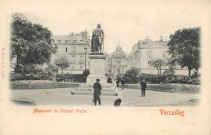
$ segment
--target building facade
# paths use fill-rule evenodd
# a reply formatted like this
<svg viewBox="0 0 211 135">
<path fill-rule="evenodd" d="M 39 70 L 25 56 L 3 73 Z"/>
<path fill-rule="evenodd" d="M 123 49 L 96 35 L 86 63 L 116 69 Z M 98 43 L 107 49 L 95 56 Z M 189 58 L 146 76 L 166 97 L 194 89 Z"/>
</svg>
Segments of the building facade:
<svg viewBox="0 0 211 135">
<path fill-rule="evenodd" d="M 54 62 L 55 60 L 56 59 L 62 56 L 67 57 L 68 61 L 69 61 L 70 65 L 67 69 L 64 69 L 64 73 L 69 74 L 82 74 L 84 69 L 89 69 L 89 58 L 88 56 L 90 52 L 90 38 L 87 31 L 85 31 L 78 34 L 76 34 L 72 33 L 68 35 L 58 35 L 52 36 L 52 40 L 53 44 L 57 46 L 57 51 L 55 55 L 53 55 L 51 61 Z M 61 71 L 59 68 L 59 73 L 61 73 Z"/>
<path fill-rule="evenodd" d="M 129 59 L 129 54 L 125 53 L 122 49 L 122 47 L 118 44 L 117 48 L 116 46 L 116 51 L 112 53 L 109 57 L 107 63 L 108 61 L 108 73 L 117 74 L 115 75 L 119 74 L 123 75 L 128 69 L 129 65 L 128 67 Z"/>
<path fill-rule="evenodd" d="M 129 67 L 130 68 L 134 67 L 139 69 L 141 75 L 142 74 L 150 74 L 157 75 L 158 73 L 156 68 L 152 66 L 152 61 L 159 60 L 157 59 L 167 62 L 171 55 L 168 54 L 168 45 L 167 47 L 168 41 L 163 41 L 162 35 L 159 41 L 152 41 L 148 39 L 144 40 L 144 41 L 142 40 L 138 41 L 137 44 L 134 45 L 131 52 L 129 56 L 129 62 L 130 60 Z M 187 68 L 185 68 L 181 69 L 181 66 L 177 65 L 175 68 L 175 74 L 180 75 L 188 75 Z M 161 69 L 161 74 L 170 67 L 166 66 L 168 65 L 163 65 Z"/>
<path fill-rule="evenodd" d="M 129 57 L 130 65 L 129 63 L 130 67 L 135 67 L 139 69 L 140 71 L 140 73 L 147 74 L 157 74 L 157 70 L 156 68 L 152 66 L 152 61 L 154 61 L 160 59 L 166 61 L 167 61 L 168 58 L 170 58 L 170 56 L 167 51 L 168 51 L 167 41 L 154 41 L 146 40 L 144 41 L 138 41 L 138 43 L 134 45 Z M 162 66 L 163 71 L 169 68 L 166 66 Z"/>
</svg>

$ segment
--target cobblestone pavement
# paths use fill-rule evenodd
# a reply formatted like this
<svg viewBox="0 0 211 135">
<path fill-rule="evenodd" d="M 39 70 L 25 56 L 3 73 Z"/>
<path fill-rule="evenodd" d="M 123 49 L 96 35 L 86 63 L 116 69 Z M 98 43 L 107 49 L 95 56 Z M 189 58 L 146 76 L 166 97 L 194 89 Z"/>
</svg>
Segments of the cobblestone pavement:
<svg viewBox="0 0 211 135">
<path fill-rule="evenodd" d="M 147 90 L 146 92 L 146 96 L 145 97 L 141 97 L 141 91 L 137 89 L 124 89 L 123 91 L 119 89 L 119 95 L 117 96 L 101 96 L 102 104 L 102 106 L 113 106 L 115 100 L 119 98 L 123 99 L 122 100 L 121 106 L 158 106 L 173 105 L 186 101 L 193 99 L 198 99 L 198 98 L 200 94 L 188 94 L 170 93 L 154 91 Z M 71 95 L 71 90 L 68 88 L 63 88 L 59 89 L 52 89 L 20 90 L 11 90 L 11 99 L 14 100 L 20 99 L 23 100 L 25 99 L 34 101 L 36 105 L 70 105 L 89 106 L 93 106 L 92 99 L 93 99 L 92 95 Z"/>
</svg>

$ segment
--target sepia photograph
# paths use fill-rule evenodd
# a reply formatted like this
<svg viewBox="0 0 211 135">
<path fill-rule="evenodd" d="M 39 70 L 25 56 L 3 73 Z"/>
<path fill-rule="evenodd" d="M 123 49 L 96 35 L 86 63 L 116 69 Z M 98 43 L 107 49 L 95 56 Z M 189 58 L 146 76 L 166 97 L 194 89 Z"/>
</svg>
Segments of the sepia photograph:
<svg viewBox="0 0 211 135">
<path fill-rule="evenodd" d="M 17 134 L 111 134 L 187 134 L 210 134 L 210 128 L 211 120 L 209 116 L 210 109 L 209 90 L 210 75 L 209 62 L 210 38 L 210 2 L 206 0 L 202 1 L 167 1 L 163 0 L 155 1 L 98 1 L 92 0 L 88 2 L 67 0 L 57 1 L 34 1 L 28 2 L 21 0 L 20 2 L 14 1 L 0 2 L 2 4 L 1 17 L 4 21 L 1 25 L 2 30 L 1 35 L 2 39 L 1 44 L 1 96 L 2 114 L 7 121 L 16 115 L 12 110 L 20 112 L 18 116 L 27 116 L 23 121 L 30 121 L 35 124 L 50 119 L 59 122 L 48 126 L 46 133 L 41 130 L 30 133 L 41 126 L 31 127 L 25 131 L 23 122 Z M 95 125 L 91 125 L 92 118 L 96 118 L 93 122 L 98 125 L 100 120 L 107 124 L 113 123 L 109 126 L 99 127 L 95 131 Z M 68 130 L 68 126 L 57 126 L 66 119 L 72 122 L 72 130 Z M 84 122 L 84 117 L 88 118 L 84 128 L 80 131 L 80 125 L 74 124 L 77 120 Z M 16 133 L 2 128 L 0 134 L 14 134 Z M 139 122 L 147 125 L 147 128 L 135 128 Z M 152 123 L 158 125 L 162 122 L 162 129 L 156 126 L 149 130 Z M 180 129 L 174 126 L 181 123 L 185 126 Z M 202 122 L 206 131 L 197 126 Z M 4 128 L 8 125 L 0 119 Z M 16 127 L 19 120 L 15 124 L 9 126 Z M 7 115 L 6 110 L 12 111 Z M 175 123 L 170 126 L 166 123 Z M 112 124 L 114 128 L 109 131 Z M 53 131 L 52 127 L 59 130 Z M 127 122 L 133 125 L 127 126 Z"/>
<path fill-rule="evenodd" d="M 154 30 L 141 31 L 147 29 L 153 29 L 151 25 L 146 26 L 141 24 L 131 25 L 128 29 L 140 29 L 140 31 L 132 32 L 123 27 L 118 26 L 117 28 L 101 20 L 106 17 L 114 19 L 115 16 L 106 14 L 98 15 L 99 19 L 89 22 L 77 23 L 70 15 L 68 20 L 60 20 L 56 23 L 57 18 L 53 17 L 49 20 L 41 16 L 36 16 L 40 21 L 31 21 L 30 18 L 34 18 L 33 14 L 27 13 L 24 17 L 24 13 L 14 13 L 11 20 L 10 63 L 11 68 L 10 73 L 11 99 L 15 103 L 23 105 L 50 105 L 54 104 L 63 105 L 77 105 L 126 106 L 192 106 L 197 105 L 200 101 L 199 95 L 200 93 L 200 50 L 201 44 L 200 40 L 201 32 L 200 23 L 191 21 L 179 26 L 166 28 L 164 31 Z M 131 15 L 136 15 L 134 19 L 143 21 L 138 14 L 133 13 L 118 19 L 129 20 Z M 158 21 L 155 25 L 162 28 L 162 22 Z M 62 33 L 62 27 L 69 27 Z M 76 24 L 71 27 L 69 21 Z M 62 23 L 68 26 L 59 25 Z M 178 22 L 169 22 L 175 24 Z M 79 31 L 76 32 L 76 26 Z M 103 25 L 97 22 L 101 22 Z"/>
</svg>

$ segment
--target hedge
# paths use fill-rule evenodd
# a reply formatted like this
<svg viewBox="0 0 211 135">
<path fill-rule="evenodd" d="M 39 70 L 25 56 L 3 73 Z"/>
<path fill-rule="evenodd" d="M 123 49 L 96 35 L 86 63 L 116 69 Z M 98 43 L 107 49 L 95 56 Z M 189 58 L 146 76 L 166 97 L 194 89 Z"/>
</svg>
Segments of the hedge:
<svg viewBox="0 0 211 135">
<path fill-rule="evenodd" d="M 53 75 L 51 74 L 45 73 L 31 74 L 22 74 L 19 73 L 15 74 L 10 74 L 10 79 L 11 81 L 20 80 L 52 80 L 53 79 Z"/>
<path fill-rule="evenodd" d="M 11 81 L 22 80 L 52 80 L 54 79 L 54 75 L 52 74 L 44 73 L 40 73 L 38 74 L 12 74 L 10 75 L 10 79 Z M 72 82 L 84 82 L 84 76 L 81 74 L 58 74 L 57 76 L 56 74 L 56 79 L 57 81 Z"/>
<path fill-rule="evenodd" d="M 84 74 L 65 74 L 61 75 L 63 74 L 59 74 L 55 76 L 57 77 L 55 78 L 58 78 L 58 82 L 59 81 L 71 82 L 69 81 L 74 82 L 82 82 L 80 83 L 84 82 L 84 78 L 85 79 L 83 75 Z"/>
<path fill-rule="evenodd" d="M 170 83 L 176 83 L 189 84 L 193 84 L 197 85 L 201 83 L 200 82 L 199 78 L 191 77 L 180 75 L 169 75 L 163 76 L 165 75 L 160 76 L 150 75 L 142 75 L 141 77 L 140 75 L 140 80 L 145 79 L 146 82 L 156 84 L 163 82 Z"/>
</svg>

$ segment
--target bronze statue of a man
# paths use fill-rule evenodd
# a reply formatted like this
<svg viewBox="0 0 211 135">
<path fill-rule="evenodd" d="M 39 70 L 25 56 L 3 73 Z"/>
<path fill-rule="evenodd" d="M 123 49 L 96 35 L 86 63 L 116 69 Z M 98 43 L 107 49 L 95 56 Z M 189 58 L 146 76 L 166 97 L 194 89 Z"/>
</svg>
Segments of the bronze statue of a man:
<svg viewBox="0 0 211 135">
<path fill-rule="evenodd" d="M 102 29 L 101 30 L 101 26 L 102 25 L 98 24 L 96 29 L 94 29 L 92 35 L 91 48 L 91 52 L 98 53 L 103 53 L 103 49 L 104 45 L 103 47 L 104 43 L 104 33 Z"/>
</svg>

